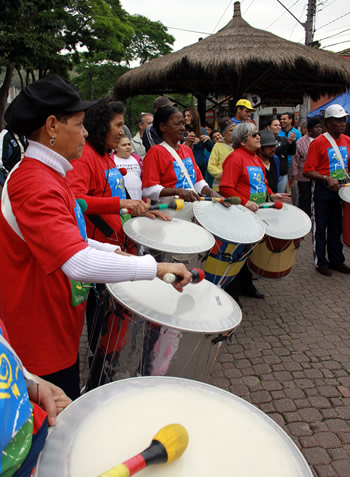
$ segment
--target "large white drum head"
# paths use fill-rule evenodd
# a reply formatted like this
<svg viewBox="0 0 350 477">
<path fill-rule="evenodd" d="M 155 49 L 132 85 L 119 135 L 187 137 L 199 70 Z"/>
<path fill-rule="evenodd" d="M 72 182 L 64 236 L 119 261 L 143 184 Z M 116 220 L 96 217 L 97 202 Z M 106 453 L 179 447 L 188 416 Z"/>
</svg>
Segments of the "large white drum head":
<svg viewBox="0 0 350 477">
<path fill-rule="evenodd" d="M 138 454 L 149 446 L 154 435 L 165 425 L 176 423 L 183 424 L 189 435 L 189 444 L 183 455 L 171 463 L 150 466 L 141 472 L 142 477 L 210 477 L 218 476 L 231 477 L 312 477 L 312 473 L 301 453 L 283 430 L 271 419 L 251 404 L 221 389 L 195 381 L 168 377 L 142 377 L 119 381 L 97 388 L 76 400 L 58 416 L 56 427 L 51 429 L 36 470 L 36 477 L 94 477 Z"/>
<path fill-rule="evenodd" d="M 350 203 L 350 186 L 346 187 L 341 187 L 338 192 L 340 197 L 344 202 L 349 203 Z"/>
<path fill-rule="evenodd" d="M 205 333 L 219 333 L 232 330 L 240 324 L 242 317 L 241 310 L 235 301 L 223 290 L 205 279 L 197 284 L 188 284 L 182 293 L 177 292 L 174 287 L 157 278 L 151 281 L 124 282 L 112 284 L 107 284 L 108 291 L 117 301 L 129 310 L 157 324 L 185 331 Z"/>
<path fill-rule="evenodd" d="M 261 240 L 265 233 L 264 225 L 261 221 L 255 214 L 245 207 L 240 205 L 234 205 L 228 208 L 219 203 L 208 201 L 203 201 L 194 203 L 194 215 L 199 224 L 210 232 L 215 236 L 223 240 L 233 243 L 245 244 L 246 243 L 255 243 Z"/>
<path fill-rule="evenodd" d="M 311 229 L 311 221 L 308 215 L 299 208 L 289 204 L 283 203 L 282 209 L 269 208 L 265 209 L 259 209 L 256 213 L 258 217 L 265 223 L 266 234 L 271 237 L 288 240 L 293 239 L 301 238 L 307 235 Z"/>
<path fill-rule="evenodd" d="M 137 217 L 125 222 L 123 229 L 126 235 L 135 242 L 155 250 L 178 254 L 189 253 L 199 253 L 208 251 L 214 246 L 215 240 L 211 233 L 197 225 L 187 221 L 175 218 L 170 221 L 164 221 L 160 219 L 150 219 L 146 217 Z"/>
</svg>

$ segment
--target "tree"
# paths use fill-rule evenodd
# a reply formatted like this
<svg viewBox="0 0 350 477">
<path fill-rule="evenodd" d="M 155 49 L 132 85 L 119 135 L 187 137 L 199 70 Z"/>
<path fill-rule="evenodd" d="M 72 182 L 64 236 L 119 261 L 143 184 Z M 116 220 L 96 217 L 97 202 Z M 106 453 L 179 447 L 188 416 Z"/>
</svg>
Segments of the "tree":
<svg viewBox="0 0 350 477">
<path fill-rule="evenodd" d="M 121 60 L 125 47 L 129 43 L 134 32 L 133 28 L 127 21 L 127 13 L 121 8 L 119 0 L 52 0 L 12 0 L 3 2 L 0 21 L 0 67 L 5 68 L 5 78 L 0 89 L 0 118 L 2 118 L 13 73 L 16 68 L 20 75 L 23 69 L 26 75 L 25 81 L 21 75 L 22 84 L 27 83 L 41 77 L 54 72 L 67 76 L 74 63 L 80 61 L 79 49 L 84 48 L 84 56 L 92 58 L 97 50 L 101 56 L 117 61 Z M 66 50 L 66 54 L 62 54 L 62 50 Z"/>
<path fill-rule="evenodd" d="M 129 17 L 129 21 L 133 26 L 135 31 L 130 44 L 126 49 L 124 56 L 125 61 L 129 63 L 134 60 L 139 60 L 141 64 L 142 64 L 154 58 L 170 53 L 172 50 L 172 46 L 175 40 L 175 38 L 167 32 L 167 28 L 159 21 L 151 21 L 145 17 L 140 15 L 134 15 Z"/>
</svg>

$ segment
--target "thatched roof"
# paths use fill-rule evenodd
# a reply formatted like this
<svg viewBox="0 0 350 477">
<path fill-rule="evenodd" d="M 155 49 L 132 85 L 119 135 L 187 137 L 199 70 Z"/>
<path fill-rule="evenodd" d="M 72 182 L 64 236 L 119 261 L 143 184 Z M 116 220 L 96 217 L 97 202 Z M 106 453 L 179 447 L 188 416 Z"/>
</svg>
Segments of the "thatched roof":
<svg viewBox="0 0 350 477">
<path fill-rule="evenodd" d="M 191 92 L 197 96 L 217 95 L 218 93 L 238 97 L 245 93 L 257 94 L 263 98 L 299 97 L 301 99 L 305 92 L 315 100 L 323 94 L 338 94 L 350 87 L 350 62 L 334 54 L 309 47 L 283 39 L 268 32 L 251 27 L 240 15 L 240 2 L 235 2 L 234 7 L 234 15 L 232 20 L 220 31 L 194 44 L 175 52 L 153 60 L 124 74 L 117 82 L 115 88 L 115 96 L 121 99 L 138 94 L 183 93 Z"/>
</svg>

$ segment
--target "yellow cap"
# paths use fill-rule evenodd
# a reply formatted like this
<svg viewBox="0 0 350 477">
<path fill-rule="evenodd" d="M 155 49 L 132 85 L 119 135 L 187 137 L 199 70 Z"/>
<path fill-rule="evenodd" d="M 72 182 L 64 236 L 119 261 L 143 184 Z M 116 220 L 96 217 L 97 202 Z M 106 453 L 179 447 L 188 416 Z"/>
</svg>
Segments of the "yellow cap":
<svg viewBox="0 0 350 477">
<path fill-rule="evenodd" d="M 252 106 L 250 101 L 246 99 L 241 99 L 237 101 L 236 106 L 241 106 L 246 108 L 254 112 L 255 110 Z"/>
</svg>

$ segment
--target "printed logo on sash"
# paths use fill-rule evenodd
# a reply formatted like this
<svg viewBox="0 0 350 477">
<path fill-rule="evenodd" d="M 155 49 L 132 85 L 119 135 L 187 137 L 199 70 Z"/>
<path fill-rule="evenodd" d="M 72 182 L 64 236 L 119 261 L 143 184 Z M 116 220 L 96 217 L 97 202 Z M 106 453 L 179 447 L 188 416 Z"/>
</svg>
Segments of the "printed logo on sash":
<svg viewBox="0 0 350 477">
<path fill-rule="evenodd" d="M 72 300 L 71 305 L 73 306 L 77 306 L 86 301 L 90 288 L 89 284 L 84 284 L 80 282 L 70 279 L 72 296 Z M 86 242 L 88 241 L 87 237 L 85 220 L 81 209 L 78 202 L 76 200 L 74 210 L 78 225 L 80 233 L 82 237 Z"/>
<path fill-rule="evenodd" d="M 76 218 L 80 233 L 83 239 L 87 242 L 87 236 L 85 220 L 83 214 L 83 213 L 79 204 L 76 200 L 74 210 Z"/>
<path fill-rule="evenodd" d="M 250 189 L 250 200 L 258 203 L 262 203 L 266 201 L 267 189 L 265 183 L 265 178 L 263 172 L 261 168 L 256 166 L 247 167 L 249 177 Z"/>
<path fill-rule="evenodd" d="M 0 339 L 0 420 L 1 424 L 0 441 L 0 450 L 4 449 L 23 425 L 30 417 L 32 413 L 32 409 L 29 400 L 24 377 L 19 363 L 4 343 Z"/>
<path fill-rule="evenodd" d="M 346 178 L 346 175 L 342 167 L 341 163 L 337 157 L 337 155 L 333 147 L 329 147 L 327 151 L 328 151 L 329 164 L 330 176 L 338 180 L 342 180 Z M 347 169 L 348 159 L 348 149 L 344 146 L 339 146 L 339 150 L 342 156 L 344 163 L 345 170 Z"/>
<path fill-rule="evenodd" d="M 177 180 L 175 187 L 177 188 L 186 189 L 191 189 L 191 187 L 186 178 L 182 172 L 180 167 L 177 163 L 176 161 L 173 161 L 174 172 L 175 172 Z M 194 169 L 192 160 L 188 157 L 183 160 L 183 163 L 193 184 L 193 186 L 196 182 L 196 173 Z"/>
<path fill-rule="evenodd" d="M 108 178 L 108 183 L 110 187 L 112 196 L 114 197 L 118 196 L 122 199 L 126 199 L 126 194 L 123 176 L 120 172 L 117 167 L 113 168 L 105 171 L 106 178 Z"/>
</svg>

